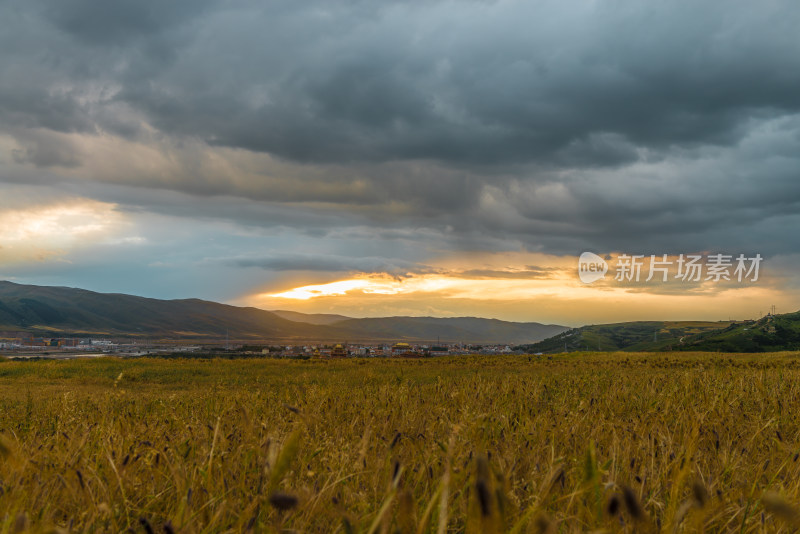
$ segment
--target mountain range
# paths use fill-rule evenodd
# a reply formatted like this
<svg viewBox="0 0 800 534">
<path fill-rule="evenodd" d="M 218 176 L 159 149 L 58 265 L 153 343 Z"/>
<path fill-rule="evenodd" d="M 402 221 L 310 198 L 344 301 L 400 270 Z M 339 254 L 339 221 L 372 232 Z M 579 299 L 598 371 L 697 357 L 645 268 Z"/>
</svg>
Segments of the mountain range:
<svg viewBox="0 0 800 534">
<path fill-rule="evenodd" d="M 584 326 L 576 328 L 530 322 L 524 323 L 472 317 L 441 318 L 429 317 L 409 317 L 353 318 L 336 314 L 306 314 L 285 310 L 269 311 L 251 307 L 239 307 L 198 299 L 162 300 L 122 294 L 99 293 L 75 288 L 23 285 L 0 280 L 0 339 L 7 333 L 25 331 L 41 337 L 114 337 L 191 340 L 195 342 L 212 342 L 227 338 L 247 342 L 437 342 L 458 342 L 484 344 L 507 343 L 531 353 L 548 353 L 580 350 L 757 352 L 787 350 L 800 350 L 800 312 L 778 315 L 768 315 L 757 320 L 708 322 L 702 321 L 644 321 Z"/>
<path fill-rule="evenodd" d="M 38 336 L 100 336 L 206 340 L 232 339 L 251 342 L 260 341 L 324 341 L 375 342 L 379 341 L 495 343 L 521 344 L 539 341 L 565 331 L 567 327 L 530 322 L 522 323 L 480 318 L 389 317 L 360 319 L 332 314 L 305 314 L 282 310 L 273 312 L 251 307 L 239 307 L 198 299 L 162 300 L 122 294 L 98 293 L 76 288 L 23 285 L 0 280 L 0 332 L 26 331 Z"/>
</svg>

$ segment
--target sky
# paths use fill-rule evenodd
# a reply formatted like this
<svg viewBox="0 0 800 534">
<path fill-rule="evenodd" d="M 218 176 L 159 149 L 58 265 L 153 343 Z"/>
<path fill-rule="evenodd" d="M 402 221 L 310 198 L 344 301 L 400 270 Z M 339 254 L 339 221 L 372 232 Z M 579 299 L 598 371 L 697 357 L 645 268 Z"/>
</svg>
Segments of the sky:
<svg viewBox="0 0 800 534">
<path fill-rule="evenodd" d="M 800 38 L 800 8 L 795 1 L 571 0 L 546 1 L 328 0 L 291 1 L 181 0 L 0 0 L 0 280 L 174 299 L 194 297 L 261 308 L 345 314 L 353 317 L 399 315 L 473 316 L 574 325 L 631 320 L 718 320 L 754 318 L 775 305 L 778 313 L 800 309 Z M 730 255 L 732 276 L 738 256 L 761 259 L 757 279 L 683 280 L 676 268 L 681 255 Z M 667 281 L 617 278 L 620 257 L 641 255 L 645 264 L 666 254 L 672 264 Z M 605 278 L 587 285 L 579 279 L 578 257 L 588 250 L 609 264 Z"/>
</svg>

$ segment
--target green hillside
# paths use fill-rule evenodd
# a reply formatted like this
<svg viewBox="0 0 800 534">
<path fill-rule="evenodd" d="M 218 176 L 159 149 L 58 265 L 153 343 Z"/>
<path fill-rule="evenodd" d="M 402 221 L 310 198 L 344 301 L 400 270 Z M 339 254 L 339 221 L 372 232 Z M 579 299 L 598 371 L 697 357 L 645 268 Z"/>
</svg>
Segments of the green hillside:
<svg viewBox="0 0 800 534">
<path fill-rule="evenodd" d="M 800 350 L 800 312 L 777 315 L 769 315 L 756 321 L 747 321 L 732 324 L 725 328 L 696 335 L 684 340 L 684 342 L 675 349 L 680 350 L 704 351 L 745 352 L 769 352 L 787 350 Z"/>
<path fill-rule="evenodd" d="M 693 336 L 706 332 L 716 332 L 729 326 L 731 322 L 677 321 L 640 321 L 586 326 L 572 329 L 537 343 L 526 345 L 522 348 L 531 353 L 549 353 L 580 350 L 609 351 L 656 351 L 675 350 Z"/>
<path fill-rule="evenodd" d="M 313 338 L 328 338 L 336 336 L 337 329 L 289 321 L 269 312 L 253 308 L 243 308 L 195 299 L 173 300 L 160 300 L 120 294 L 105 294 L 71 288 L 34 286 L 0 282 L 0 330 L 24 330 L 42 335 L 71 334 L 130 336 L 158 336 L 219 339 L 228 336 L 232 338 L 262 338 L 289 339 L 309 336 Z"/>
</svg>

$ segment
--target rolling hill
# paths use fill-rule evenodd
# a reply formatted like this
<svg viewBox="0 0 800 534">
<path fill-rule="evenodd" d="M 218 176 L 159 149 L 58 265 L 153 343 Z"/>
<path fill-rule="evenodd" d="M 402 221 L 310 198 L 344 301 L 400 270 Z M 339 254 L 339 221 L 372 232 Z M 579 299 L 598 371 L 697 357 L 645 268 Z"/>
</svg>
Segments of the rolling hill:
<svg viewBox="0 0 800 534">
<path fill-rule="evenodd" d="M 523 346 L 524 350 L 533 353 L 551 353 L 581 350 L 620 351 L 709 351 L 732 352 L 766 352 L 788 350 L 800 350 L 800 312 L 766 316 L 758 320 L 709 322 L 695 321 L 647 321 L 585 326 L 568 330 L 545 340 Z"/>
<path fill-rule="evenodd" d="M 672 350 L 690 337 L 704 332 L 717 331 L 730 325 L 730 322 L 674 321 L 639 321 L 632 322 L 585 326 L 569 330 L 537 343 L 526 345 L 525 350 L 533 353 L 540 352 L 545 353 L 584 350 L 614 351 L 618 350 L 631 351 L 649 351 Z"/>
<path fill-rule="evenodd" d="M 678 346 L 676 350 L 687 350 L 733 352 L 768 352 L 786 350 L 800 350 L 800 311 L 787 314 L 769 315 L 757 320 L 734 323 L 725 328 L 701 333 L 686 339 Z"/>
<path fill-rule="evenodd" d="M 491 319 L 465 318 L 397 317 L 374 319 L 354 319 L 328 314 L 307 315 L 294 312 L 271 312 L 255 308 L 238 307 L 197 299 L 161 300 L 121 294 L 107 294 L 72 288 L 22 285 L 0 280 L 0 331 L 26 331 L 45 336 L 109 336 L 177 338 L 200 340 L 219 340 L 227 336 L 231 339 L 251 340 L 327 342 L 336 341 L 364 342 L 373 341 L 429 341 L 483 343 L 531 343 L 561 332 L 565 327 L 535 323 L 517 323 Z"/>
<path fill-rule="evenodd" d="M 289 321 L 269 312 L 253 308 L 242 308 L 196 299 L 172 300 L 160 300 L 121 294 L 106 294 L 71 288 L 34 286 L 0 282 L 0 330 L 21 330 L 51 335 L 60 333 L 78 335 L 152 336 L 219 339 L 228 336 L 235 338 L 265 338 L 288 339 L 306 336 L 321 337 L 336 335 L 334 329 Z"/>
</svg>

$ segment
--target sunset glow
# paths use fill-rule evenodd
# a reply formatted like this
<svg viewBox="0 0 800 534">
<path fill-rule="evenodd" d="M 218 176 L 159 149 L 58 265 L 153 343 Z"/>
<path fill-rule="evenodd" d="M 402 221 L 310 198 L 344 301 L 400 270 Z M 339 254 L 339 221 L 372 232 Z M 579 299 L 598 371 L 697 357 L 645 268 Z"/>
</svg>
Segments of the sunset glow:
<svg viewBox="0 0 800 534">
<path fill-rule="evenodd" d="M 75 247 L 88 245 L 110 236 L 122 226 L 124 220 L 112 204 L 80 199 L 70 203 L 36 206 L 25 209 L 16 209 L 0 211 L 0 257 L 5 261 L 22 261 L 33 258 L 41 259 L 59 254 Z"/>
<path fill-rule="evenodd" d="M 721 307 L 732 317 L 756 317 L 763 302 L 773 302 L 782 308 L 791 308 L 794 296 L 768 284 L 718 284 L 709 282 L 693 285 L 673 281 L 659 284 L 627 286 L 613 280 L 613 272 L 605 282 L 588 286 L 578 281 L 575 268 L 562 258 L 536 258 L 540 265 L 549 265 L 548 277 L 540 279 L 520 279 L 518 275 L 524 266 L 506 267 L 502 270 L 478 269 L 448 271 L 443 265 L 452 264 L 452 260 L 443 261 L 440 274 L 412 274 L 402 277 L 363 275 L 327 283 L 298 285 L 278 292 L 266 292 L 244 297 L 237 302 L 267 309 L 285 309 L 308 313 L 341 313 L 358 317 L 373 314 L 392 315 L 431 315 L 456 316 L 473 315 L 478 308 L 487 316 L 538 321 L 552 320 L 566 324 L 577 324 L 636 320 L 681 319 L 687 309 L 691 309 L 694 317 L 706 320 L 718 320 Z M 480 278 L 474 276 L 476 272 L 491 273 Z M 470 260 L 462 257 L 462 265 Z"/>
<path fill-rule="evenodd" d="M 485 0 L 460 1 L 0 0 L 0 511 L 0 534 L 21 532 L 697 532 L 800 532 L 800 503 L 800 376 L 800 1 Z"/>
<path fill-rule="evenodd" d="M 468 2 L 454 6 L 438 2 L 294 2 L 282 9 L 212 0 L 201 5 L 139 2 L 124 11 L 68 2 L 42 8 L 35 2 L 0 6 L 7 31 L 0 38 L 5 69 L 0 108 L 0 279 L 32 284 L 58 284 L 165 299 L 197 298 L 262 308 L 376 317 L 384 315 L 465 315 L 574 324 L 651 317 L 720 319 L 755 316 L 774 305 L 788 312 L 800 303 L 797 244 L 800 154 L 800 118 L 793 73 L 800 71 L 794 19 L 776 5 L 712 3 L 700 11 L 690 4 L 663 4 L 655 10 L 636 2 Z M 609 276 L 586 287 L 576 278 L 576 262 L 584 251 L 604 257 L 723 253 L 764 259 L 756 283 L 617 283 Z"/>
</svg>

